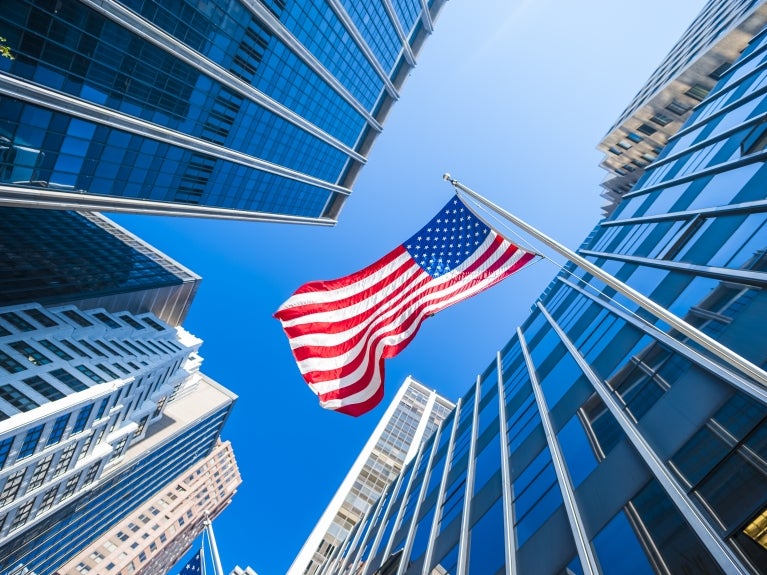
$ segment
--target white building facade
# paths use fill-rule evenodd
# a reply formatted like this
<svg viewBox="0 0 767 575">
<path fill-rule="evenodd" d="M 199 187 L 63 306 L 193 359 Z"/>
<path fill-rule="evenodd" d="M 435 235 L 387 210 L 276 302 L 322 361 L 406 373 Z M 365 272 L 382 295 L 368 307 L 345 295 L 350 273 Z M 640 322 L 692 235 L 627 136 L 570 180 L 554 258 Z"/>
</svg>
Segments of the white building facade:
<svg viewBox="0 0 767 575">
<path fill-rule="evenodd" d="M 380 496 L 405 465 L 415 456 L 421 443 L 433 434 L 454 407 L 453 403 L 424 386 L 409 376 L 401 386 L 345 478 L 290 567 L 287 575 L 313 575 L 318 572 L 326 560 Z"/>
</svg>

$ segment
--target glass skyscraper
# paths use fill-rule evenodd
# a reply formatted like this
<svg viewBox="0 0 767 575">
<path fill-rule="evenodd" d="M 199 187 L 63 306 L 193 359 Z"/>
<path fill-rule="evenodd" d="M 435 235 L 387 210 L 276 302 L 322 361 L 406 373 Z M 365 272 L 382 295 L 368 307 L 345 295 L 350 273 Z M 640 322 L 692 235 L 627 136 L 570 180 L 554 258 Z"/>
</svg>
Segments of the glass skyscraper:
<svg viewBox="0 0 767 575">
<path fill-rule="evenodd" d="M 767 572 L 767 386 L 763 372 L 749 375 L 727 365 L 579 269 L 569 264 L 543 293 L 530 314 L 433 436 L 333 555 L 322 574 L 474 575 L 523 574 L 742 574 Z M 761 368 L 767 365 L 767 114 L 767 30 L 756 35 L 609 216 L 595 227 L 579 249 L 582 255 Z"/>
<path fill-rule="evenodd" d="M 767 4 L 762 0 L 709 0 L 704 7 L 612 126 L 598 147 L 605 155 L 601 165 L 608 172 L 602 184 L 603 196 L 610 202 L 602 209 L 608 214 L 615 209 L 622 195 L 630 190 L 642 175 L 647 165 L 653 161 L 671 136 L 675 134 L 692 113 L 693 108 L 705 97 L 746 47 L 750 41 L 767 23 Z"/>
<path fill-rule="evenodd" d="M 0 58 L 0 201 L 8 205 L 51 205 L 55 207 L 327 224 L 334 223 L 357 175 L 431 28 L 445 0 L 331 0 L 181 1 L 172 5 L 158 0 L 105 1 L 6 0 L 0 15 L 0 28 L 14 59 Z"/>
<path fill-rule="evenodd" d="M 183 322 L 200 283 L 200 277 L 99 213 L 0 207 L 0 306 L 34 302 L 46 306 L 68 304 L 84 309 L 102 308 L 110 312 L 151 313 L 171 325 L 178 326 Z"/>
</svg>

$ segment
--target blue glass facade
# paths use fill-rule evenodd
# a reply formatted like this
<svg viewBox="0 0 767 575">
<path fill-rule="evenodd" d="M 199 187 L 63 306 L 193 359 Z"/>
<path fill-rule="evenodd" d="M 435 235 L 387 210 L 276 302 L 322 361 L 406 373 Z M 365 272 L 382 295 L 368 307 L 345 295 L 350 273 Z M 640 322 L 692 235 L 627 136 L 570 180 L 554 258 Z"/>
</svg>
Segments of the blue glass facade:
<svg viewBox="0 0 767 575">
<path fill-rule="evenodd" d="M 102 216 L 68 211 L 0 207 L 0 307 L 33 301 L 47 306 L 74 303 L 84 309 L 101 307 L 114 312 L 131 311 L 135 313 L 155 312 L 157 316 L 173 325 L 179 325 L 185 316 L 201 279 Z"/>
<path fill-rule="evenodd" d="M 723 363 L 577 268 L 568 265 L 544 292 L 526 320 L 441 427 L 337 551 L 323 574 L 494 574 L 767 573 L 767 397 L 764 381 Z M 767 32 L 760 33 L 724 75 L 608 219 L 601 221 L 580 247 L 581 254 L 760 367 L 767 367 L 767 296 Z"/>
<path fill-rule="evenodd" d="M 0 58 L 0 200 L 40 200 L 66 207 L 332 224 L 405 77 L 426 34 L 417 17 L 432 19 L 444 2 L 436 0 L 424 4 L 336 0 L 217 1 L 202 5 L 188 0 L 172 6 L 158 0 L 107 1 L 103 3 L 9 0 L 0 15 L 0 27 L 15 59 Z"/>
</svg>

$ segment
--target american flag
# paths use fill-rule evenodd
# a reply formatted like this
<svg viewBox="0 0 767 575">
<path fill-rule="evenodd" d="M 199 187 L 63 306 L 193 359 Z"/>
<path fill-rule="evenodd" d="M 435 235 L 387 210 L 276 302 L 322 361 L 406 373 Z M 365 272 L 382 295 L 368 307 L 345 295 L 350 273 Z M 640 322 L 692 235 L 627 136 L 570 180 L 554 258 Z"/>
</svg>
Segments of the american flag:
<svg viewBox="0 0 767 575">
<path fill-rule="evenodd" d="M 202 550 L 199 550 L 187 563 L 178 575 L 200 575 L 204 573 L 202 569 L 202 563 L 201 558 Z"/>
<path fill-rule="evenodd" d="M 361 271 L 336 280 L 310 282 L 300 287 L 275 313 L 287 335 L 300 371 L 314 393 L 318 395 L 322 407 L 355 416 L 365 413 L 375 407 L 383 397 L 384 360 L 395 356 L 412 340 L 424 319 L 445 308 L 488 288 L 523 267 L 536 254 L 521 249 L 498 234 L 475 216 L 458 197 L 454 197 L 425 227 L 381 259 Z"/>
</svg>

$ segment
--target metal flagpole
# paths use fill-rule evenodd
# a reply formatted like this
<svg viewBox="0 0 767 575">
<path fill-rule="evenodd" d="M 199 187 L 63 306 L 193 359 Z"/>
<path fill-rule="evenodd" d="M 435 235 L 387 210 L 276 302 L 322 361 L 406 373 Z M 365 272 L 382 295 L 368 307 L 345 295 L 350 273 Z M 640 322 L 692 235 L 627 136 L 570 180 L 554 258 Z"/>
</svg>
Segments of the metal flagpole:
<svg viewBox="0 0 767 575">
<path fill-rule="evenodd" d="M 446 173 L 443 178 L 454 186 L 512 223 L 620 293 L 656 317 L 662 320 L 731 366 L 763 385 L 767 387 L 767 373 L 759 367 L 708 336 L 693 326 L 608 273 L 510 213 L 459 182 Z"/>
<path fill-rule="evenodd" d="M 214 567 L 215 575 L 224 575 L 223 569 L 218 551 L 216 542 L 212 527 L 212 523 L 206 513 L 204 524 L 208 535 Z"/>
</svg>

